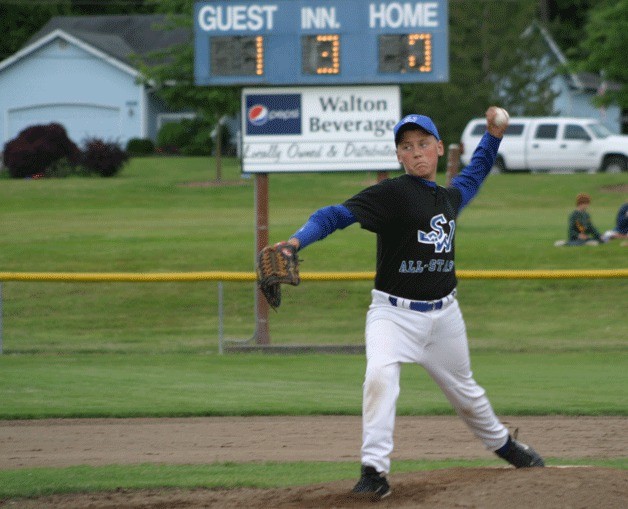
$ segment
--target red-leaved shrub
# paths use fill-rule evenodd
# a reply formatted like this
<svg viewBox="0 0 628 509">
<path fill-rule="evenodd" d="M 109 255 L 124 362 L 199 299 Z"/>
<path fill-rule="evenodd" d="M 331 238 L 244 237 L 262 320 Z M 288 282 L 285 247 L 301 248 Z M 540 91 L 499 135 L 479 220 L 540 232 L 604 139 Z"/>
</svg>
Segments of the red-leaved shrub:
<svg viewBox="0 0 628 509">
<path fill-rule="evenodd" d="M 129 158 L 129 154 L 117 144 L 112 142 L 108 142 L 95 138 L 91 138 L 85 141 L 81 164 L 88 170 L 104 177 L 109 177 L 117 174 Z"/>
<path fill-rule="evenodd" d="M 64 157 L 73 164 L 78 163 L 81 153 L 78 147 L 68 138 L 66 130 L 61 124 L 51 123 L 47 125 L 37 125 L 31 126 L 21 131 L 16 138 L 6 143 L 4 147 L 4 165 L 8 168 L 10 176 L 14 178 L 23 178 L 44 174 L 51 165 Z"/>
</svg>

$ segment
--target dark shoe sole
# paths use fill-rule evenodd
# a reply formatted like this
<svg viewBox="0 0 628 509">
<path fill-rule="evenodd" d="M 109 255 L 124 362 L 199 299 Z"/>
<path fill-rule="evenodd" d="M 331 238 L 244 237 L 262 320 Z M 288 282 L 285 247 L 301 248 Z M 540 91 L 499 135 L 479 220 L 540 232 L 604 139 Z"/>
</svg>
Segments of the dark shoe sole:
<svg viewBox="0 0 628 509">
<path fill-rule="evenodd" d="M 376 492 L 359 492 L 351 491 L 350 495 L 353 499 L 365 501 L 376 502 L 385 498 L 392 494 L 392 490 L 389 490 L 382 495 Z"/>
</svg>

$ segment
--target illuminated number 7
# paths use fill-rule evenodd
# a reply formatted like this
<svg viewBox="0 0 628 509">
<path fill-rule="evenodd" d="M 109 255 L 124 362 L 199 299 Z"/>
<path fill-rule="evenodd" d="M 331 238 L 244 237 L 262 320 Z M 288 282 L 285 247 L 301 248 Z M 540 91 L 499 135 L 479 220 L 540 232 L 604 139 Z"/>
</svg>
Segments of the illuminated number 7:
<svg viewBox="0 0 628 509">
<path fill-rule="evenodd" d="M 421 72 L 430 72 L 432 67 L 432 57 L 431 34 L 419 33 L 421 34 L 408 34 L 407 38 L 408 50 L 407 64 L 409 69 Z"/>
</svg>

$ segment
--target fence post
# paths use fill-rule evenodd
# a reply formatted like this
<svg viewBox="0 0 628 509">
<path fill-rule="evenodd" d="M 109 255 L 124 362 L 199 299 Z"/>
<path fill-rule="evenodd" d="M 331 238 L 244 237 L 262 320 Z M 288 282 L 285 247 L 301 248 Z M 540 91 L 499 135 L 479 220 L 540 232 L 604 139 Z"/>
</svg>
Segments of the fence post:
<svg viewBox="0 0 628 509">
<path fill-rule="evenodd" d="M 218 329 L 219 351 L 219 355 L 223 354 L 224 331 L 223 318 L 223 285 L 222 281 L 218 281 Z"/>
<path fill-rule="evenodd" d="M 2 283 L 0 280 L 0 356 L 3 352 L 3 312 L 2 287 Z"/>
</svg>

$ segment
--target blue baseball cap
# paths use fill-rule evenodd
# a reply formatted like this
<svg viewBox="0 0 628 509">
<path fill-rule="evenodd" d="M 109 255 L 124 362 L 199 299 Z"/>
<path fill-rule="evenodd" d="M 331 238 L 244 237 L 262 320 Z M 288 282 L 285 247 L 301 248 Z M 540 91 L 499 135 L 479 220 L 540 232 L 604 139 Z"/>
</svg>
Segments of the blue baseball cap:
<svg viewBox="0 0 628 509">
<path fill-rule="evenodd" d="M 436 139 L 440 141 L 440 137 L 437 129 L 431 118 L 424 115 L 415 114 L 411 114 L 406 116 L 398 122 L 394 128 L 395 144 L 398 144 L 398 133 L 402 127 L 409 124 L 413 124 L 433 135 Z"/>
</svg>

